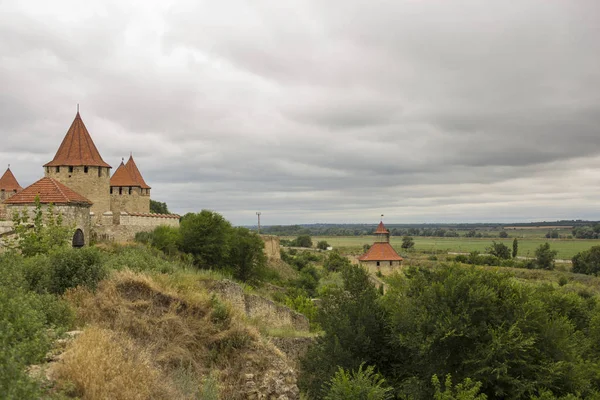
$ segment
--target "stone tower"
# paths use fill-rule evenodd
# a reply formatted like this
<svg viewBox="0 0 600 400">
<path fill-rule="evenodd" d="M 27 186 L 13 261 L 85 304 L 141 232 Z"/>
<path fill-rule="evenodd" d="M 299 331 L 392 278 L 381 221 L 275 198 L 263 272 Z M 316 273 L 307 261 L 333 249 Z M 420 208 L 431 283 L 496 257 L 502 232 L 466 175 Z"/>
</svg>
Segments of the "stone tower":
<svg viewBox="0 0 600 400">
<path fill-rule="evenodd" d="M 6 200 L 22 190 L 22 188 L 19 184 L 9 167 L 5 172 L 1 178 L 0 176 L 0 202 Z"/>
<path fill-rule="evenodd" d="M 4 202 L 13 196 L 18 193 L 23 189 L 18 182 L 9 167 L 0 179 L 0 220 L 4 220 L 11 217 L 6 212 L 6 208 Z"/>
<path fill-rule="evenodd" d="M 60 146 L 53 160 L 44 165 L 46 176 L 57 180 L 88 199 L 93 203 L 90 210 L 98 219 L 105 212 L 110 210 L 110 172 L 111 166 L 103 160 L 81 118 L 78 111 L 76 116 Z"/>
<path fill-rule="evenodd" d="M 113 175 L 110 182 L 111 210 L 115 216 L 120 214 L 123 211 L 130 213 L 137 213 L 148 214 L 150 211 L 150 188 L 144 180 L 134 160 L 132 154 L 126 164 L 122 162 Z"/>
</svg>

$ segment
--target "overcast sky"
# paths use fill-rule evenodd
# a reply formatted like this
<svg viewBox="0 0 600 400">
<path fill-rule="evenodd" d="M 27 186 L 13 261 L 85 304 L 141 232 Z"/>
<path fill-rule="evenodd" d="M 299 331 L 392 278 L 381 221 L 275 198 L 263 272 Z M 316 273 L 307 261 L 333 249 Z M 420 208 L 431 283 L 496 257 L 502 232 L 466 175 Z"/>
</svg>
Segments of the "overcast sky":
<svg viewBox="0 0 600 400">
<path fill-rule="evenodd" d="M 43 176 L 42 165 L 51 160 L 72 121 L 79 102 L 83 119 L 104 159 L 115 169 L 131 150 L 155 200 L 166 201 L 172 211 L 180 213 L 212 208 L 236 224 L 253 224 L 260 209 L 263 224 L 330 222 L 376 223 L 383 212 L 388 223 L 433 222 L 526 221 L 580 218 L 600 220 L 600 0 L 451 1 L 447 0 L 210 0 L 0 0 L 0 163 L 9 164 L 23 187 Z"/>
</svg>

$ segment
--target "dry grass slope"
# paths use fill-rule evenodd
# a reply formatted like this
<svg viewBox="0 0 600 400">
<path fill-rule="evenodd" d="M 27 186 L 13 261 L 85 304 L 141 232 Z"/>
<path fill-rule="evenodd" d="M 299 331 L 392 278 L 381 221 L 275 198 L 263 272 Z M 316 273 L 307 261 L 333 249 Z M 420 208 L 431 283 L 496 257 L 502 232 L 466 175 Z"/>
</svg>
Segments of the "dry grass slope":
<svg viewBox="0 0 600 400">
<path fill-rule="evenodd" d="M 128 398 L 143 399 L 187 399 L 206 398 L 239 399 L 262 395 L 287 395 L 289 399 L 299 398 L 293 374 L 284 355 L 245 322 L 244 318 L 202 288 L 201 278 L 193 274 L 174 276 L 159 275 L 154 278 L 124 270 L 102 282 L 95 294 L 79 288 L 65 295 L 77 310 L 79 322 L 88 326 L 84 335 L 72 344 L 59 369 L 60 381 L 74 383 L 76 390 L 74 394 L 84 399 Z M 144 390 L 133 390 L 137 397 L 118 397 L 137 385 L 131 383 L 137 380 L 143 381 Z M 95 340 L 100 344 L 93 350 Z"/>
</svg>

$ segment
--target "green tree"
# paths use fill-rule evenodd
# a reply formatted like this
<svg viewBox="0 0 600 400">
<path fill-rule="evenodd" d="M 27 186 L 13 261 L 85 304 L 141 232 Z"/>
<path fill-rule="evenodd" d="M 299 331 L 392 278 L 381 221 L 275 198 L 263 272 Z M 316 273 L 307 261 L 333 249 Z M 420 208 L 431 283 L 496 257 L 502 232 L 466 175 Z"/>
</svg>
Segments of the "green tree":
<svg viewBox="0 0 600 400">
<path fill-rule="evenodd" d="M 404 249 L 410 249 L 414 248 L 414 244 L 415 245 L 413 237 L 409 236 L 404 236 L 402 240 L 402 245 L 400 246 Z"/>
<path fill-rule="evenodd" d="M 181 250 L 194 256 L 195 264 L 201 268 L 222 268 L 226 266 L 227 257 L 229 253 L 229 239 L 232 228 L 230 223 L 218 213 L 207 210 L 203 210 L 199 213 L 191 213 L 187 214 L 182 218 L 179 229 L 181 237 L 180 246 Z"/>
<path fill-rule="evenodd" d="M 557 250 L 551 250 L 549 243 L 546 242 L 538 247 L 535 252 L 536 259 L 535 260 L 536 267 L 539 269 L 553 270 L 555 266 L 555 258 L 557 254 Z"/>
<path fill-rule="evenodd" d="M 392 347 L 388 352 L 396 357 L 388 362 L 396 366 L 393 377 L 402 390 L 420 394 L 415 398 L 431 398 L 433 390 L 426 387 L 433 375 L 444 375 L 451 373 L 459 382 L 469 378 L 481 382 L 481 392 L 492 398 L 527 399 L 541 388 L 560 388 L 560 394 L 590 391 L 590 380 L 586 376 L 586 363 L 582 362 L 588 343 L 582 336 L 587 323 L 585 303 L 577 295 L 565 296 L 550 287 L 541 288 L 516 284 L 510 275 L 496 272 L 456 266 L 447 266 L 432 270 L 409 268 L 404 277 L 399 275 L 389 279 L 388 291 L 382 300 L 389 315 L 389 336 Z"/>
<path fill-rule="evenodd" d="M 317 249 L 323 250 L 327 250 L 327 249 L 329 246 L 328 242 L 324 240 L 317 242 Z"/>
<path fill-rule="evenodd" d="M 231 232 L 228 246 L 229 250 L 229 254 L 228 259 L 229 263 L 229 267 L 233 269 L 233 276 L 237 279 L 244 281 L 257 280 L 264 272 L 266 267 L 267 259 L 264 250 L 264 242 L 256 233 L 242 227 L 235 227 Z"/>
<path fill-rule="evenodd" d="M 170 214 L 166 203 L 162 202 L 155 201 L 151 199 L 150 202 L 150 211 L 151 213 L 160 214 Z"/>
<path fill-rule="evenodd" d="M 513 241 L 512 248 L 512 257 L 515 258 L 517 257 L 518 251 L 518 239 L 515 237 Z"/>
<path fill-rule="evenodd" d="M 324 267 L 329 271 L 340 271 L 344 268 L 350 266 L 351 264 L 350 260 L 346 257 L 341 255 L 338 251 L 331 251 L 328 255 L 324 263 Z"/>
<path fill-rule="evenodd" d="M 16 241 L 12 246 L 26 256 L 32 256 L 47 253 L 54 249 L 67 246 L 71 235 L 71 228 L 63 224 L 63 218 L 61 213 L 56 214 L 53 204 L 48 204 L 45 214 L 38 195 L 35 199 L 35 206 L 33 212 L 34 216 L 32 222 L 29 221 L 29 215 L 25 210 L 21 213 L 15 213 L 13 216 L 13 222 L 15 227 Z"/>
<path fill-rule="evenodd" d="M 340 367 L 349 370 L 358 369 L 363 362 L 369 365 L 376 365 L 380 368 L 390 366 L 387 362 L 390 353 L 385 340 L 387 335 L 384 311 L 379 303 L 380 294 L 369 279 L 369 272 L 355 265 L 342 269 L 343 287 L 330 287 L 323 295 L 316 319 L 324 332 L 301 360 L 302 365 L 299 384 L 303 390 L 312 396 L 319 397 L 323 387 L 336 373 Z"/>
<path fill-rule="evenodd" d="M 499 233 L 499 237 L 502 238 L 508 238 L 509 236 L 507 232 L 503 230 Z"/>
<path fill-rule="evenodd" d="M 511 257 L 511 252 L 509 248 L 505 244 L 501 242 L 497 243 L 498 242 L 493 241 L 492 245 L 487 250 L 488 253 L 492 255 L 501 259 L 510 259 Z"/>
<path fill-rule="evenodd" d="M 163 225 L 155 228 L 150 237 L 150 244 L 154 247 L 164 252 L 165 254 L 172 255 L 176 254 L 178 252 L 178 248 L 181 241 L 180 230 L 177 228 Z M 138 236 L 136 235 L 136 241 Z"/>
<path fill-rule="evenodd" d="M 308 248 L 312 247 L 312 240 L 310 236 L 308 235 L 301 235 L 296 238 L 294 242 L 294 246 L 299 247 L 303 247 Z"/>
<path fill-rule="evenodd" d="M 600 271 L 600 246 L 594 246 L 587 250 L 579 253 L 575 255 L 572 259 L 572 272 L 585 274 L 592 275 L 597 275 Z"/>
<path fill-rule="evenodd" d="M 364 363 L 359 366 L 358 370 L 348 372 L 342 368 L 338 370 L 331 380 L 326 386 L 326 394 L 323 400 L 387 400 L 393 398 L 392 392 L 392 388 L 386 386 L 385 379 L 375 371 L 373 366 L 368 366 L 363 370 Z"/>
</svg>

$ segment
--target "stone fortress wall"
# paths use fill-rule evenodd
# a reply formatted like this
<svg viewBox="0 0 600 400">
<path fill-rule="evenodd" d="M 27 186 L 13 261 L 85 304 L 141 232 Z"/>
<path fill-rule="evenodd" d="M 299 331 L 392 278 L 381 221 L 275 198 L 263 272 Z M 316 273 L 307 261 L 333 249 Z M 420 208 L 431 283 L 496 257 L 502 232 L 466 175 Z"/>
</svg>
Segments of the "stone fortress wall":
<svg viewBox="0 0 600 400">
<path fill-rule="evenodd" d="M 72 167 L 64 166 L 59 167 L 45 167 L 45 176 L 55 179 L 67 186 L 77 193 L 83 196 L 92 202 L 91 210 L 97 217 L 104 212 L 111 209 L 110 186 L 110 168 L 102 167 L 89 166 L 91 167 L 77 166 Z"/>
<path fill-rule="evenodd" d="M 92 230 L 90 215 L 89 206 L 79 205 L 56 205 L 54 208 L 54 216 L 61 215 L 63 220 L 63 225 L 72 228 L 73 233 L 79 228 L 84 234 L 85 245 L 89 244 Z M 27 214 L 31 224 L 35 216 L 35 207 L 28 205 L 7 205 L 7 213 L 13 216 L 15 212 L 21 214 L 25 211 Z M 14 232 L 14 225 L 13 221 L 0 221 L 0 235 L 4 235 L 2 242 L 13 239 L 11 235 Z M 46 218 L 49 206 L 42 203 L 41 208 L 45 219 Z M 0 247 L 3 247 L 2 243 L 0 243 Z"/>
<path fill-rule="evenodd" d="M 131 213 L 139 213 L 146 214 L 150 213 L 150 199 L 149 190 L 138 187 L 111 187 L 110 202 L 110 210 L 114 216 L 118 216 L 121 212 L 125 211 Z"/>
<path fill-rule="evenodd" d="M 109 211 L 104 213 L 98 221 L 98 224 L 93 227 L 92 234 L 95 240 L 118 242 L 123 242 L 132 241 L 137 233 L 142 232 L 150 232 L 159 226 L 179 227 L 179 215 L 173 215 L 132 213 L 122 212 L 115 216 L 112 212 Z"/>
</svg>

